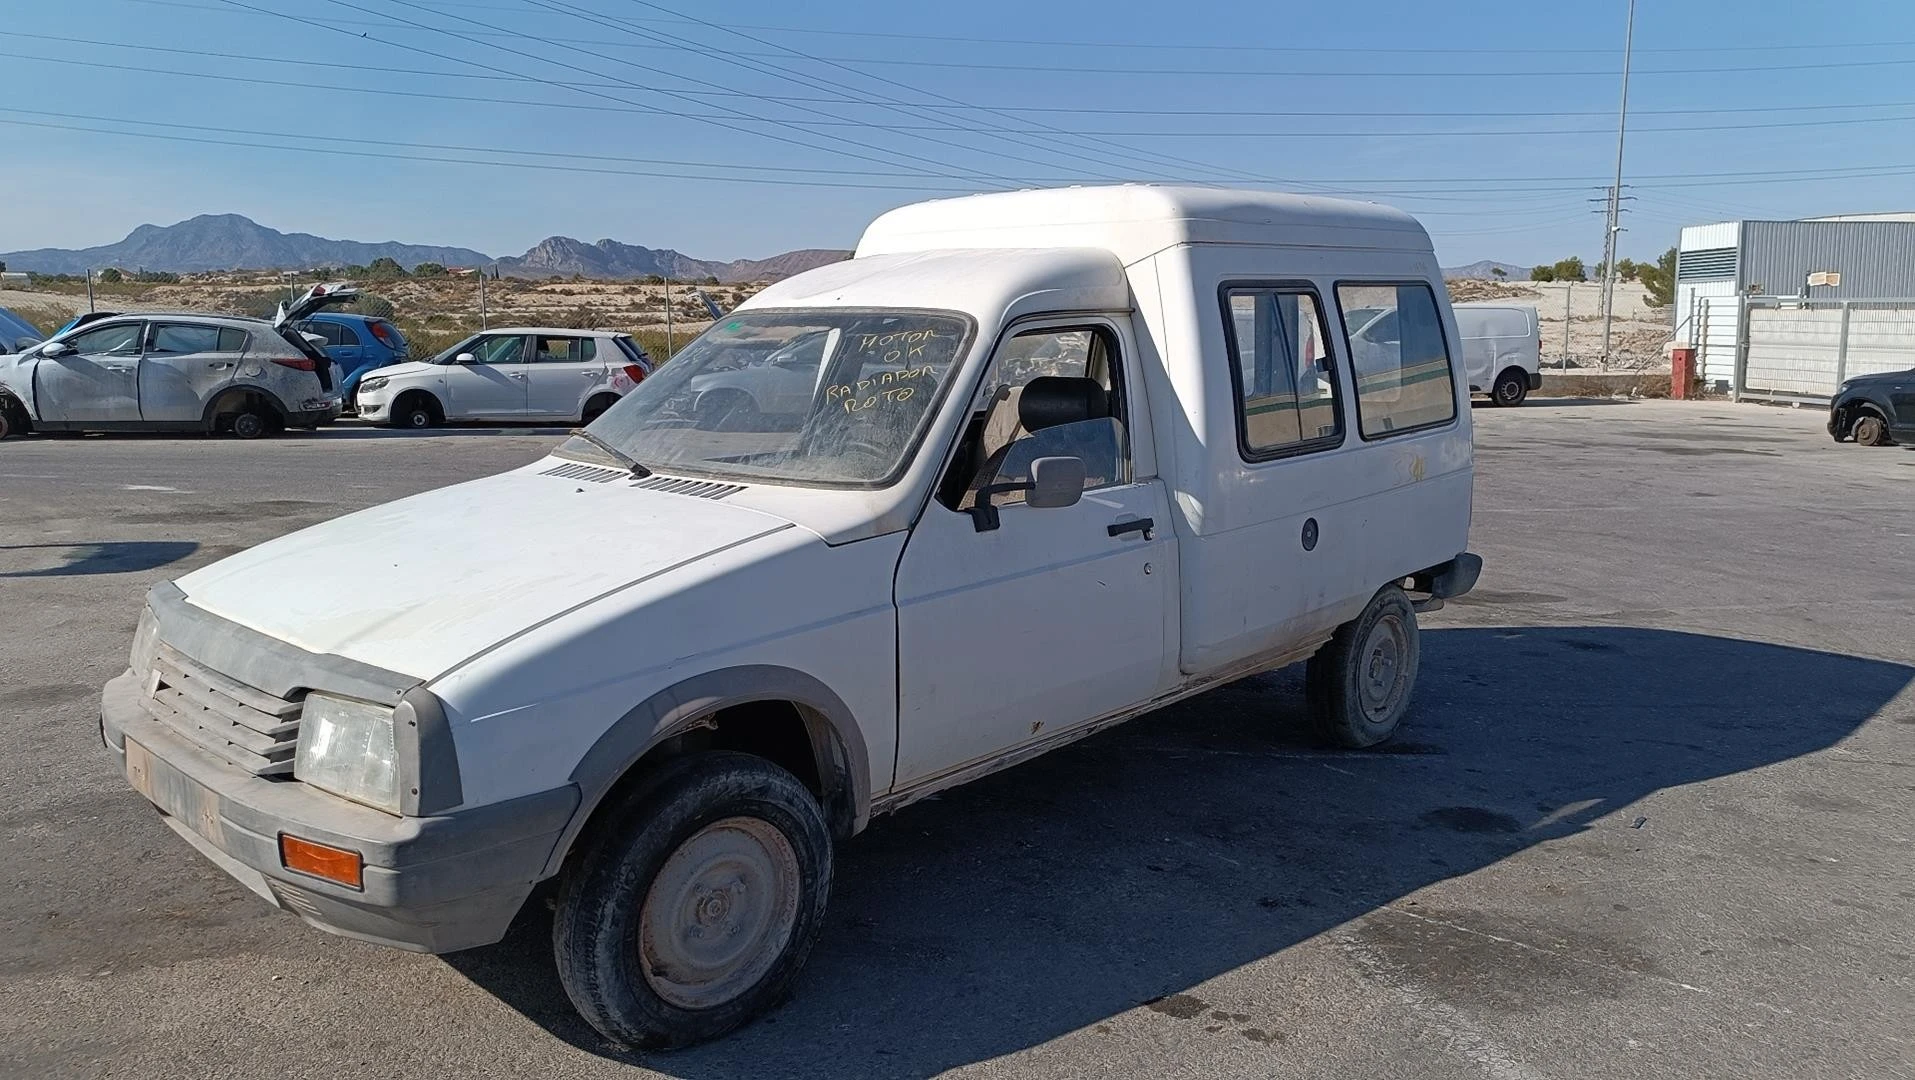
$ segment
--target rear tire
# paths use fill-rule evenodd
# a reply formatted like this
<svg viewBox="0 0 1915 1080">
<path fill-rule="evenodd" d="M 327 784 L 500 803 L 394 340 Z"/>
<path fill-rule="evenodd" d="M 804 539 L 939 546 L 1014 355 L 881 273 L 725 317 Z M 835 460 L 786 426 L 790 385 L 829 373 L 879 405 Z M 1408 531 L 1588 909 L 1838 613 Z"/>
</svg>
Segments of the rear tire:
<svg viewBox="0 0 1915 1080">
<path fill-rule="evenodd" d="M 576 1009 L 600 1033 L 627 1046 L 662 1049 L 710 1040 L 741 1026 L 781 1000 L 797 977 L 821 929 L 832 877 L 833 839 L 816 799 L 791 773 L 758 756 L 729 752 L 702 752 L 667 761 L 630 792 L 593 831 L 562 883 L 552 932 L 560 981 Z"/>
<path fill-rule="evenodd" d="M 1860 445 L 1874 447 L 1892 445 L 1892 440 L 1889 435 L 1887 424 L 1881 417 L 1873 413 L 1862 413 L 1852 424 L 1851 433 L 1855 442 Z"/>
<path fill-rule="evenodd" d="M 228 430 L 234 437 L 245 440 L 260 439 L 272 429 L 271 419 L 257 405 L 247 405 L 239 412 L 232 415 L 228 423 Z"/>
<path fill-rule="evenodd" d="M 1521 405 L 1525 401 L 1529 391 L 1527 373 L 1516 369 L 1511 369 L 1498 376 L 1491 389 L 1490 399 L 1493 404 L 1500 407 L 1513 407 Z"/>
<path fill-rule="evenodd" d="M 1309 660 L 1306 670 L 1306 690 L 1312 720 L 1321 738 L 1352 750 L 1372 747 L 1392 738 L 1406 713 L 1421 659 L 1416 614 L 1406 594 L 1395 584 L 1380 590 L 1356 619 L 1338 628 L 1331 641 Z"/>
<path fill-rule="evenodd" d="M 582 411 L 581 418 L 581 426 L 589 425 L 616 403 L 619 399 L 616 395 L 600 394 L 587 401 Z"/>
</svg>

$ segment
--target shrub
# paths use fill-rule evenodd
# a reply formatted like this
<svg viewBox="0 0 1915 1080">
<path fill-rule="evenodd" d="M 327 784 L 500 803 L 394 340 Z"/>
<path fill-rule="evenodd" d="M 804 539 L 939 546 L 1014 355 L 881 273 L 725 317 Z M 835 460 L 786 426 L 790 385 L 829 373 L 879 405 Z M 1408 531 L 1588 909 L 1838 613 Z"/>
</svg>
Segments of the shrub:
<svg viewBox="0 0 1915 1080">
<path fill-rule="evenodd" d="M 413 270 L 413 276 L 422 278 L 433 277 L 444 277 L 447 271 L 444 265 L 434 262 L 423 262 L 416 265 Z"/>
<path fill-rule="evenodd" d="M 97 280 L 102 284 L 120 284 L 124 279 L 122 273 L 116 268 L 109 267 L 101 271 L 97 276 Z"/>
</svg>

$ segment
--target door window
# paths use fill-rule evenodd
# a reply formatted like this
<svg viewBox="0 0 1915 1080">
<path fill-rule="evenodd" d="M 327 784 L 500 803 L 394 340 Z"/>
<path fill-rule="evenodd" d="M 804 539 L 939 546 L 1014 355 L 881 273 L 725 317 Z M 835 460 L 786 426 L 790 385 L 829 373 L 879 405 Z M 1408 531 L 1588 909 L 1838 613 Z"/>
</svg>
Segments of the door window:
<svg viewBox="0 0 1915 1080">
<path fill-rule="evenodd" d="M 516 335 L 486 338 L 480 341 L 470 350 L 476 358 L 478 363 L 490 365 L 507 364 L 519 364 L 524 362 L 524 338 Z"/>
<path fill-rule="evenodd" d="M 358 347 L 363 344 L 355 330 L 348 325 L 332 322 L 321 322 L 314 325 L 324 328 L 322 332 L 326 334 L 329 345 L 349 347 Z"/>
<path fill-rule="evenodd" d="M 76 335 L 64 340 L 80 354 L 93 355 L 109 354 L 122 355 L 138 355 L 143 323 L 127 323 L 104 327 Z"/>
<path fill-rule="evenodd" d="M 940 502 L 956 510 L 976 505 L 979 490 L 988 485 L 1030 482 L 1031 463 L 1041 457 L 1072 456 L 1085 462 L 1087 490 L 1130 482 L 1130 462 L 1123 416 L 1119 355 L 1114 335 L 1104 326 L 1026 330 L 1002 345 L 986 380 L 988 406 L 971 420 L 956 460 L 939 491 Z M 1026 493 L 1014 491 L 993 495 L 993 505 L 1022 504 Z"/>
<path fill-rule="evenodd" d="M 249 336 L 245 331 L 229 327 L 219 329 L 218 346 L 218 352 L 244 352 L 248 346 Z"/>
<path fill-rule="evenodd" d="M 219 327 L 194 324 L 168 323 L 150 324 L 150 341 L 149 352 L 156 354 L 187 354 L 219 351 L 220 331 Z"/>
<path fill-rule="evenodd" d="M 1283 287 L 1246 286 L 1225 288 L 1226 335 L 1237 394 L 1237 420 L 1240 451 L 1247 460 L 1262 460 L 1310 449 L 1340 445 L 1343 431 L 1336 374 L 1316 295 L 1306 290 Z"/>
<path fill-rule="evenodd" d="M 571 337 L 540 336 L 532 338 L 535 344 L 534 363 L 574 363 L 592 361 L 596 356 L 596 346 L 593 339 Z"/>
<path fill-rule="evenodd" d="M 1400 284 L 1340 284 L 1337 288 L 1338 304 L 1343 311 L 1355 380 L 1360 434 L 1369 439 L 1446 423 L 1456 416 L 1453 374 L 1438 307 L 1429 285 L 1420 282 Z"/>
</svg>

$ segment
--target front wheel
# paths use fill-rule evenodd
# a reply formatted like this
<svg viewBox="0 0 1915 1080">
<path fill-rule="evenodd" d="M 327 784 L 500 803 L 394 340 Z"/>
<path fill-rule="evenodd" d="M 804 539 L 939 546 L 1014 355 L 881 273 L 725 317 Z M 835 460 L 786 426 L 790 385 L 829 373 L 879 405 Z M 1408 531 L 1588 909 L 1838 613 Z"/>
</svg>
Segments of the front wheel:
<svg viewBox="0 0 1915 1080">
<path fill-rule="evenodd" d="M 1393 736 L 1407 710 L 1419 666 L 1420 646 L 1415 611 L 1402 589 L 1392 584 L 1379 591 L 1356 619 L 1339 627 L 1331 641 L 1309 660 L 1306 671 L 1306 686 L 1311 716 L 1320 735 L 1328 741 L 1354 750 L 1374 746 Z"/>
<path fill-rule="evenodd" d="M 1512 407 L 1520 405 L 1525 401 L 1528 393 L 1528 380 L 1526 374 L 1519 370 L 1512 370 L 1501 373 L 1493 385 L 1490 396 L 1493 404 L 1502 407 Z"/>
<path fill-rule="evenodd" d="M 1851 434 L 1857 444 L 1874 447 L 1890 445 L 1891 441 L 1886 423 L 1882 418 L 1872 413 L 1864 413 L 1852 425 Z"/>
<path fill-rule="evenodd" d="M 579 1013 L 598 1031 L 617 1042 L 644 1049 L 681 1046 L 717 1038 L 777 1004 L 795 980 L 819 933 L 832 876 L 832 839 L 820 807 L 809 791 L 790 773 L 756 755 L 710 751 L 672 760 L 638 784 L 595 834 L 561 888 L 552 936 L 561 983 Z"/>
</svg>

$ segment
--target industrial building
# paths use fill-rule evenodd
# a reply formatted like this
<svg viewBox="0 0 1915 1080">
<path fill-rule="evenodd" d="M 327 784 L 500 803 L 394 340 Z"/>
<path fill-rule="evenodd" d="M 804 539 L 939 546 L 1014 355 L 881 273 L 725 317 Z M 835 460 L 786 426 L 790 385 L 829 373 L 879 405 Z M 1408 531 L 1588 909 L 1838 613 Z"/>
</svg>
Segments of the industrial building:
<svg viewBox="0 0 1915 1080">
<path fill-rule="evenodd" d="M 1697 347 L 1699 374 L 1708 387 L 1745 398 L 1825 401 L 1846 376 L 1915 367 L 1915 213 L 1886 213 L 1778 221 L 1748 220 L 1689 226 L 1680 231 L 1674 299 L 1675 340 Z"/>
</svg>

